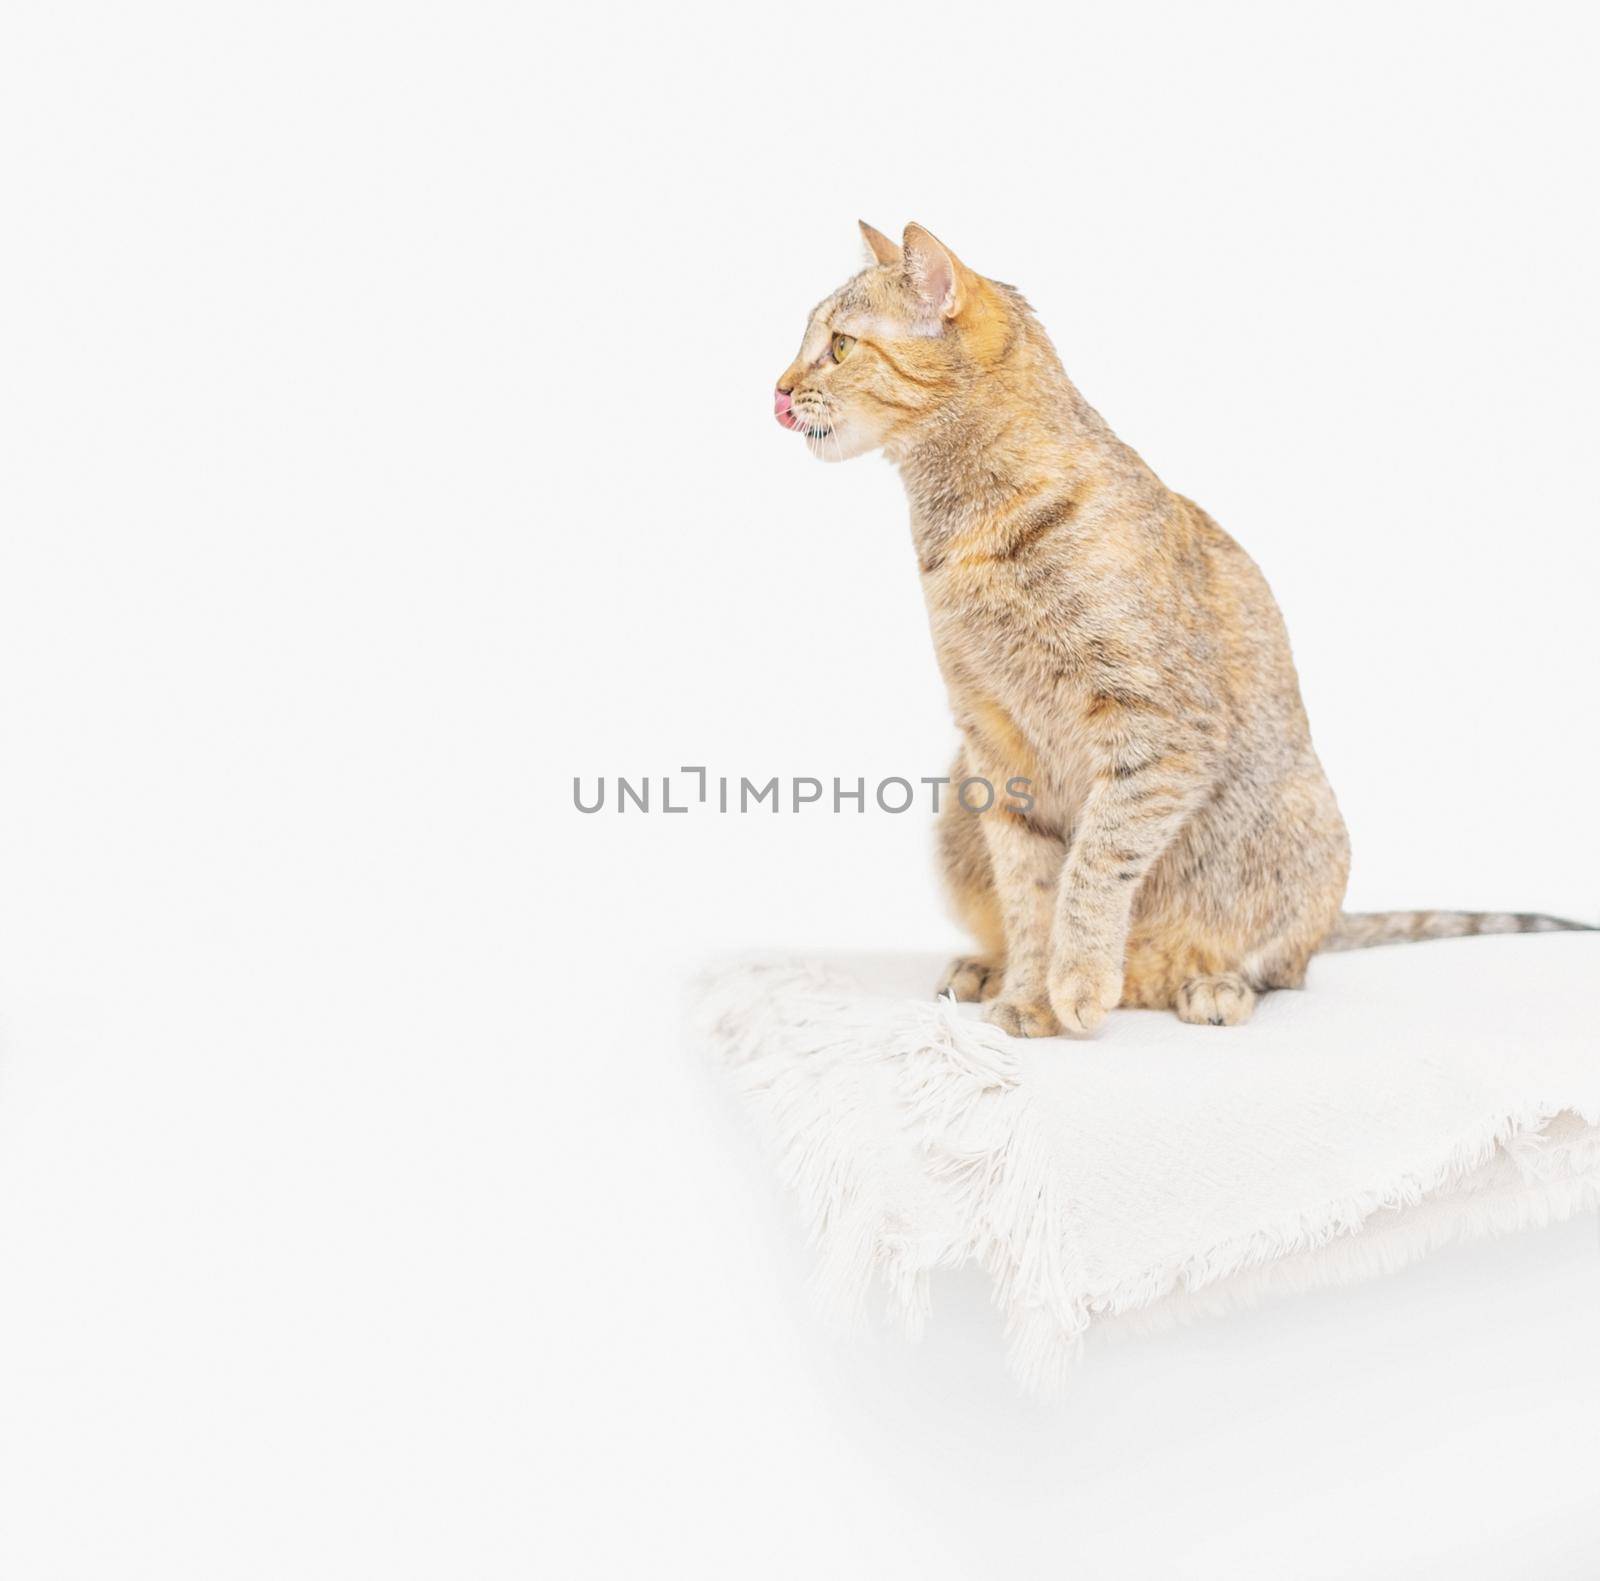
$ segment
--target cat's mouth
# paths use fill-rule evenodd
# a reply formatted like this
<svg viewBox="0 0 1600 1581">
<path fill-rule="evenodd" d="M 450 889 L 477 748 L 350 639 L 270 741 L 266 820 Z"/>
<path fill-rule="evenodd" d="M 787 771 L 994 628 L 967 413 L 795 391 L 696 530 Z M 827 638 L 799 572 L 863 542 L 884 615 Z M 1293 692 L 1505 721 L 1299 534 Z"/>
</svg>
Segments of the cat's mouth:
<svg viewBox="0 0 1600 1581">
<path fill-rule="evenodd" d="M 789 390 L 780 387 L 775 391 L 774 414 L 780 425 L 789 430 L 803 432 L 808 439 L 822 439 L 830 436 L 833 431 L 831 426 L 812 415 L 811 411 L 794 406 Z"/>
<path fill-rule="evenodd" d="M 807 439 L 822 439 L 830 436 L 833 431 L 831 426 L 798 410 L 780 410 L 775 414 L 780 425 L 792 431 L 802 432 Z"/>
</svg>

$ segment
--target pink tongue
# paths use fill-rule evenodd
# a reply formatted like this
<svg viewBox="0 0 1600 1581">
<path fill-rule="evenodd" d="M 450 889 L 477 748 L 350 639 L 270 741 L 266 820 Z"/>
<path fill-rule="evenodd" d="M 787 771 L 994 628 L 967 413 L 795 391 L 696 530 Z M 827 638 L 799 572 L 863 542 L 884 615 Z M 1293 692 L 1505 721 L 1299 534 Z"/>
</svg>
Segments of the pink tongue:
<svg viewBox="0 0 1600 1581">
<path fill-rule="evenodd" d="M 774 414 L 779 423 L 785 427 L 791 429 L 799 426 L 797 421 L 792 414 L 792 402 L 790 394 L 781 390 L 775 390 L 774 401 Z"/>
</svg>

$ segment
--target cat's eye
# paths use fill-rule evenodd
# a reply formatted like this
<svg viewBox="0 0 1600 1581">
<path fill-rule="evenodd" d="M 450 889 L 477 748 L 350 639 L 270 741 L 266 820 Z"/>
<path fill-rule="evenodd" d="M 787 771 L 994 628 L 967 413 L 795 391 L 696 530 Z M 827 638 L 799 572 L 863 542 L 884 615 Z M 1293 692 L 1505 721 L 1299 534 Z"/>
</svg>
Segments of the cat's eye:
<svg viewBox="0 0 1600 1581">
<path fill-rule="evenodd" d="M 855 344 L 855 338 L 844 334 L 836 334 L 833 338 L 831 350 L 833 361 L 838 364 L 843 361 Z"/>
</svg>

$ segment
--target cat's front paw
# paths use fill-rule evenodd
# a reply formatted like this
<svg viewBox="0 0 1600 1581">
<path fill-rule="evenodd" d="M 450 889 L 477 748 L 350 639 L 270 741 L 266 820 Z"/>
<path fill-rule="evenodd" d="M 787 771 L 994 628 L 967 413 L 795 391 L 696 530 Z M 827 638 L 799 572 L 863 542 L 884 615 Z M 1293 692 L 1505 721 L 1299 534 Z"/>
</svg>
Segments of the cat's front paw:
<svg viewBox="0 0 1600 1581">
<path fill-rule="evenodd" d="M 1072 959 L 1056 967 L 1051 973 L 1049 991 L 1051 1005 L 1063 1031 L 1072 1035 L 1087 1035 L 1094 1032 L 1122 999 L 1124 973 L 1120 962 L 1082 957 Z"/>
<path fill-rule="evenodd" d="M 1002 996 L 990 1004 L 984 1015 L 986 1021 L 1012 1036 L 1023 1037 L 1047 1037 L 1057 1035 L 1060 1029 L 1050 1005 Z"/>
</svg>

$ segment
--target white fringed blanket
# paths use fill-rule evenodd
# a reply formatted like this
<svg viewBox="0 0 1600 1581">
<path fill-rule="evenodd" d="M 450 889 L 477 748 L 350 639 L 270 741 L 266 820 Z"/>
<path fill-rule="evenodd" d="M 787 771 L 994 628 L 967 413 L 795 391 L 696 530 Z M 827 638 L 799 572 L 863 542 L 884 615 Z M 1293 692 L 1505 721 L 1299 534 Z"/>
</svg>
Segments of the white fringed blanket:
<svg viewBox="0 0 1600 1581">
<path fill-rule="evenodd" d="M 1045 1389 L 1063 1381 L 1092 1326 L 1157 1321 L 1396 1268 L 1447 1242 L 1561 1218 L 1600 1203 L 1600 939 L 1578 934 L 1467 939 L 1379 949 L 1317 960 L 1307 992 L 1268 995 L 1246 1028 L 1186 1027 L 1168 1013 L 1118 1011 L 1092 1041 L 1010 1039 L 978 1020 L 975 1008 L 929 998 L 941 963 L 931 959 L 729 964 L 706 975 L 691 996 L 690 1036 L 742 1093 L 803 1212 L 817 1256 L 817 1290 L 838 1314 L 858 1311 L 875 1284 L 912 1334 L 921 1329 L 933 1269 L 977 1260 L 993 1277 L 1015 1372 L 1026 1386 Z"/>
</svg>

